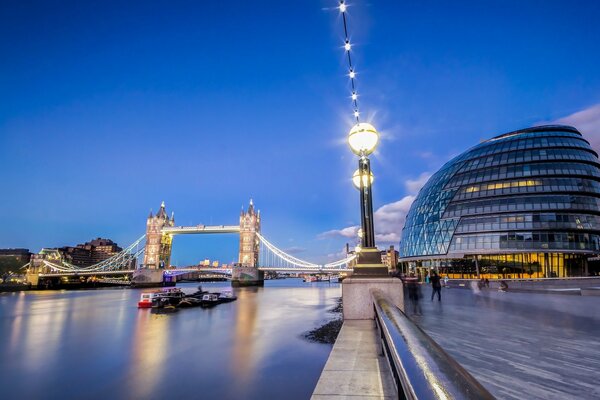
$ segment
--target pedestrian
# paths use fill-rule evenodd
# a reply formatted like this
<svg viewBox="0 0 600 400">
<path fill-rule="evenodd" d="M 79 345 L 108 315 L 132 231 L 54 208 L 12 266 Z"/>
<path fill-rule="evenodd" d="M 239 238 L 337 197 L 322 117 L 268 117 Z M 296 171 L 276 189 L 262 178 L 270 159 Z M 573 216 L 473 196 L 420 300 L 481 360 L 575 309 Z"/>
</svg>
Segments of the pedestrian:
<svg viewBox="0 0 600 400">
<path fill-rule="evenodd" d="M 487 278 L 485 278 L 485 287 L 488 288 L 489 288 L 489 279 Z"/>
<path fill-rule="evenodd" d="M 413 314 L 421 315 L 421 308 L 419 302 L 420 297 L 421 299 L 421 293 L 419 284 L 417 279 L 414 273 L 411 273 L 409 277 L 407 277 L 405 281 L 407 289 L 409 299 L 412 305 L 413 310 Z"/>
<path fill-rule="evenodd" d="M 444 278 L 444 286 L 448 287 L 448 284 L 449 278 L 447 274 Z"/>
<path fill-rule="evenodd" d="M 438 271 L 433 271 L 433 275 L 430 279 L 432 287 L 431 301 L 433 301 L 435 293 L 437 293 L 438 297 L 438 301 L 441 301 L 441 279 L 437 272 Z"/>
</svg>

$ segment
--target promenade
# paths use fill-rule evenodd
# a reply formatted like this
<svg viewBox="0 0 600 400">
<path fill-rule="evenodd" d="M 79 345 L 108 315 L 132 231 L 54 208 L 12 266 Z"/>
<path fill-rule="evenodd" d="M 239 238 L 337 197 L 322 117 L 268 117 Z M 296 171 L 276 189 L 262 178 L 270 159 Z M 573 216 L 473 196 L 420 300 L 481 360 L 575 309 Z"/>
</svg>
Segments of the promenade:
<svg viewBox="0 0 600 400">
<path fill-rule="evenodd" d="M 377 331 L 373 320 L 349 320 L 344 323 L 311 398 L 313 400 L 330 400 L 354 398 L 375 399 L 393 399 L 397 394 L 392 376 L 386 360 L 381 354 L 381 350 L 378 344 Z"/>
<path fill-rule="evenodd" d="M 598 373 L 600 369 L 600 298 L 593 296 L 585 296 L 500 292 L 490 289 L 478 292 L 467 289 L 442 289 L 442 302 L 430 301 L 431 287 L 423 286 L 423 298 L 420 302 L 423 315 L 412 315 L 410 302 L 406 304 L 407 314 L 497 398 L 508 399 L 600 399 L 600 389 L 598 385 Z"/>
</svg>

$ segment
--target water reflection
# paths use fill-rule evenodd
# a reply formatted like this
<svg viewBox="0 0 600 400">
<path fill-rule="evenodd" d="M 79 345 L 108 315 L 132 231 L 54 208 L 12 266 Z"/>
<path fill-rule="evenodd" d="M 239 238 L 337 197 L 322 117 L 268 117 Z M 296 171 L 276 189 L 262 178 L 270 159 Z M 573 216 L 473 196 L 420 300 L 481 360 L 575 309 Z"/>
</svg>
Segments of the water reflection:
<svg viewBox="0 0 600 400">
<path fill-rule="evenodd" d="M 14 312 L 15 316 L 11 326 L 11 331 L 10 338 L 8 344 L 8 349 L 8 353 L 15 352 L 15 354 L 19 344 L 19 340 L 21 335 L 21 330 L 23 322 L 22 314 L 24 313 L 25 309 L 25 294 L 21 292 L 18 296 L 14 308 Z"/>
<path fill-rule="evenodd" d="M 255 327 L 258 311 L 256 297 L 259 288 L 242 288 L 237 291 L 238 301 L 239 303 L 235 315 L 235 319 L 234 334 L 232 344 L 232 348 L 231 369 L 236 377 L 235 382 L 238 389 L 245 387 L 254 378 L 255 368 L 258 358 L 255 353 Z"/>
<path fill-rule="evenodd" d="M 128 375 L 131 381 L 130 389 L 132 398 L 146 398 L 153 393 L 157 384 L 161 382 L 162 374 L 169 368 L 166 362 L 168 349 L 167 334 L 167 326 L 169 315 L 157 315 L 151 314 L 150 310 L 145 310 L 139 310 L 136 316 L 133 335 L 131 337 L 131 358 Z"/>
<path fill-rule="evenodd" d="M 219 305 L 212 309 L 186 309 L 171 315 L 158 315 L 136 308 L 141 290 L 56 291 L 32 292 L 0 297 L 0 337 L 4 338 L 4 353 L 0 360 L 0 375 L 3 381 L 12 383 L 2 387 L 2 399 L 32 398 L 93 399 L 161 399 L 179 397 L 214 399 L 232 398 L 259 399 L 269 398 L 304 399 L 310 397 L 330 350 L 329 346 L 306 342 L 300 335 L 332 317 L 327 311 L 341 294 L 339 285 L 305 285 L 299 280 L 268 281 L 266 288 L 241 288 L 236 290 L 238 301 Z M 202 285 L 212 291 L 231 290 L 228 282 Z M 188 292 L 195 291 L 197 283 L 182 287 Z"/>
<path fill-rule="evenodd" d="M 46 300 L 51 303 L 44 308 L 50 307 L 55 310 L 52 312 L 39 312 L 39 308 L 32 307 L 36 312 L 31 318 L 27 318 L 26 327 L 24 331 L 24 345 L 23 358 L 29 370 L 36 370 L 42 366 L 51 367 L 52 363 L 57 358 L 57 353 L 60 348 L 61 335 L 63 335 L 67 314 L 66 308 L 69 300 L 62 298 L 55 298 L 57 299 Z"/>
</svg>

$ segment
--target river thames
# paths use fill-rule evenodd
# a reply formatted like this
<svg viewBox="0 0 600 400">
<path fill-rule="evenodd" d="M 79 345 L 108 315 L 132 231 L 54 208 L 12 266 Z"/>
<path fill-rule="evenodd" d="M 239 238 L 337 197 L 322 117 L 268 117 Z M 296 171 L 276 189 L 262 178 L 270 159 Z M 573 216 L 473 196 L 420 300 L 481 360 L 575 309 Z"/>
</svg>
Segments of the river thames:
<svg viewBox="0 0 600 400">
<path fill-rule="evenodd" d="M 228 282 L 202 283 L 203 289 L 211 291 L 233 291 L 238 301 L 219 305 L 211 309 L 194 308 L 167 315 L 152 314 L 148 309 L 137 310 L 137 302 L 143 289 L 116 289 L 73 291 L 37 291 L 0 294 L 0 336 L 2 340 L 2 356 L 0 360 L 1 398 L 6 399 L 106 399 L 157 399 L 186 398 L 221 399 L 259 399 L 270 398 L 303 399 L 310 398 L 332 346 L 307 341 L 302 335 L 336 316 L 330 312 L 341 295 L 340 285 L 323 282 L 308 284 L 299 279 L 267 280 L 264 288 L 231 288 Z M 194 292 L 199 284 L 177 285 L 188 293 Z"/>
</svg>

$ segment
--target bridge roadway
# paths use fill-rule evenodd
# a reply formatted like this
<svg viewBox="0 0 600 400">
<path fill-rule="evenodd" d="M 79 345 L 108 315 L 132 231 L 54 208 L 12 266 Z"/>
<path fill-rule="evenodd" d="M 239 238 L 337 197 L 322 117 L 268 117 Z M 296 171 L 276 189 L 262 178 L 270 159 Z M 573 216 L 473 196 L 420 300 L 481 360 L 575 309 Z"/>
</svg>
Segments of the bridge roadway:
<svg viewBox="0 0 600 400">
<path fill-rule="evenodd" d="M 114 275 L 133 274 L 134 270 L 114 270 L 110 271 L 80 271 L 68 272 L 46 273 L 40 273 L 39 276 L 42 277 L 51 277 L 74 276 L 86 276 L 109 275 Z M 192 272 L 213 273 L 217 274 L 232 275 L 232 269 L 214 268 L 182 268 L 180 269 L 165 269 L 164 272 L 171 273 L 187 273 Z"/>
<path fill-rule="evenodd" d="M 89 271 L 69 272 L 47 273 L 40 273 L 38 277 L 53 277 L 74 276 L 87 276 L 110 275 L 114 275 L 133 274 L 134 270 L 117 270 L 115 271 Z"/>
<path fill-rule="evenodd" d="M 407 314 L 464 367 L 497 398 L 508 399 L 600 399 L 600 388 L 598 384 L 598 372 L 600 368 L 600 340 L 597 333 L 600 323 L 600 297 L 570 295 L 499 292 L 492 289 L 476 292 L 469 289 L 451 288 L 442 290 L 442 302 L 430 301 L 431 288 L 423 286 L 423 298 L 420 302 L 422 315 L 411 315 L 413 310 L 409 302 L 405 305 Z"/>
<path fill-rule="evenodd" d="M 328 269 L 306 268 L 297 267 L 293 268 L 281 267 L 261 267 L 258 269 L 262 271 L 279 272 L 306 273 L 329 274 L 344 272 L 351 272 L 353 269 Z M 52 277 L 75 276 L 88 276 L 111 275 L 133 274 L 134 270 L 113 270 L 109 271 L 76 271 L 70 272 L 42 273 L 38 275 L 41 277 Z M 216 268 L 176 268 L 172 269 L 165 269 L 164 272 L 168 274 L 173 274 L 197 272 L 228 275 L 232 275 L 232 269 Z"/>
<path fill-rule="evenodd" d="M 198 225 L 194 226 L 188 226 L 166 227 L 162 228 L 161 232 L 173 235 L 184 234 L 204 234 L 227 233 L 239 233 L 240 229 L 239 225 L 230 226 L 230 225 L 207 226 L 205 225 Z"/>
</svg>

